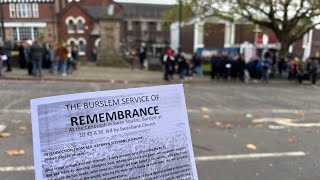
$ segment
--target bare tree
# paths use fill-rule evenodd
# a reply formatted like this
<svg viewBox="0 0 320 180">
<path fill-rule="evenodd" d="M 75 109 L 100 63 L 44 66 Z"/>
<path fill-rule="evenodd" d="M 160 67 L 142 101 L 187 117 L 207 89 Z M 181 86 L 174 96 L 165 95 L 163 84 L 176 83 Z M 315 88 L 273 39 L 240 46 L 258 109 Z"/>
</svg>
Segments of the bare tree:
<svg viewBox="0 0 320 180">
<path fill-rule="evenodd" d="M 204 18 L 210 16 L 215 16 L 232 21 L 243 18 L 255 24 L 271 29 L 275 34 L 281 44 L 280 56 L 284 57 L 288 54 L 288 50 L 291 44 L 302 38 L 307 33 L 316 26 L 320 24 L 320 0 L 182 0 L 191 7 L 194 14 L 201 18 Z"/>
</svg>

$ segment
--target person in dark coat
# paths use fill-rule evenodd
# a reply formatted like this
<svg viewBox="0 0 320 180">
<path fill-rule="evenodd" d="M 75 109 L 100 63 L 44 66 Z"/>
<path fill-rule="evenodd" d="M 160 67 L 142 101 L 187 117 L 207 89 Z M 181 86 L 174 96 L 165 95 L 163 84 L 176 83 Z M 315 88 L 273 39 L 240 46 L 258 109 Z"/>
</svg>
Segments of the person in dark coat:
<svg viewBox="0 0 320 180">
<path fill-rule="evenodd" d="M 2 73 L 3 61 L 1 57 L 4 55 L 5 55 L 3 45 L 4 44 L 0 43 L 0 77 L 4 75 Z"/>
<path fill-rule="evenodd" d="M 217 76 L 218 81 L 219 79 L 224 77 L 225 69 L 226 61 L 225 63 L 225 58 L 221 55 L 219 55 L 219 58 L 217 60 L 215 64 Z"/>
<path fill-rule="evenodd" d="M 27 63 L 28 75 L 32 76 L 33 74 L 33 66 L 31 56 L 30 50 L 31 48 L 32 42 L 26 42 L 25 47 L 26 59 Z"/>
<path fill-rule="evenodd" d="M 230 75 L 233 80 L 237 80 L 237 79 L 239 76 L 239 65 L 237 61 L 238 61 L 238 57 L 233 58 L 235 59 L 230 59 L 230 64 L 231 66 L 230 71 Z"/>
<path fill-rule="evenodd" d="M 268 71 L 270 71 L 272 67 L 272 62 L 271 55 L 268 51 L 264 56 L 264 58 L 261 63 L 261 64 L 262 80 L 266 83 L 268 83 L 270 78 L 270 76 L 269 78 L 270 72 Z"/>
<path fill-rule="evenodd" d="M 186 73 L 187 64 L 186 60 L 184 56 L 184 53 L 180 52 L 175 56 L 177 57 L 175 57 L 177 64 L 178 62 L 178 70 L 180 82 L 184 82 Z"/>
<path fill-rule="evenodd" d="M 310 76 L 311 82 L 312 84 L 316 84 L 316 83 L 318 79 L 318 73 L 320 68 L 319 66 L 319 62 L 315 59 L 311 59 L 313 60 L 310 60 L 307 66 Z"/>
<path fill-rule="evenodd" d="M 144 69 L 144 62 L 146 58 L 146 50 L 142 45 L 139 50 L 139 56 L 140 68 L 141 70 Z"/>
<path fill-rule="evenodd" d="M 7 57 L 8 58 L 5 62 L 7 66 L 7 72 L 11 72 L 12 70 L 11 62 L 12 58 L 11 52 L 13 49 L 13 45 L 11 41 L 7 41 L 7 43 L 6 41 L 3 47 L 4 53 Z"/>
<path fill-rule="evenodd" d="M 243 82 L 244 82 L 244 73 L 246 65 L 245 61 L 241 54 L 239 54 L 237 59 L 236 62 L 238 69 L 238 76 L 240 81 Z"/>
<path fill-rule="evenodd" d="M 226 55 L 223 57 L 223 63 L 224 65 L 223 70 L 223 74 L 224 80 L 228 80 L 229 76 L 230 78 L 232 65 L 231 63 L 232 63 L 230 58 Z"/>
<path fill-rule="evenodd" d="M 19 64 L 21 69 L 24 69 L 26 66 L 27 60 L 26 62 L 26 57 L 25 48 L 23 42 L 21 42 L 18 48 L 19 54 Z"/>
<path fill-rule="evenodd" d="M 217 65 L 219 61 L 221 61 L 220 55 L 219 52 L 214 52 L 212 57 L 211 60 L 211 78 L 213 81 L 216 77 L 218 71 L 217 70 Z"/>
<path fill-rule="evenodd" d="M 30 53 L 32 61 L 33 67 L 33 75 L 35 76 L 39 76 L 40 79 L 42 76 L 42 64 L 44 52 L 44 50 L 43 46 L 40 45 L 38 41 L 35 41 L 31 47 L 30 49 Z"/>
<path fill-rule="evenodd" d="M 167 53 L 163 56 L 164 69 L 165 67 L 164 72 L 164 79 L 165 81 L 169 81 L 170 80 L 169 75 L 170 77 L 170 72 L 172 67 L 172 63 L 174 60 L 173 53 L 171 49 L 169 49 L 165 52 Z"/>
</svg>

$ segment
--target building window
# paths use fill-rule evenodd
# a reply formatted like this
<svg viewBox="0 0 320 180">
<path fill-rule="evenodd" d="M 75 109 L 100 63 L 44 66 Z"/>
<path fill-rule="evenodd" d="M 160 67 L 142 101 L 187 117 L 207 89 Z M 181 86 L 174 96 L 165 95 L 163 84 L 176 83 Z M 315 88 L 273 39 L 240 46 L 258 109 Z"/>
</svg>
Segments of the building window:
<svg viewBox="0 0 320 180">
<path fill-rule="evenodd" d="M 33 12 L 33 16 L 34 18 L 38 18 L 39 16 L 39 10 L 38 3 L 34 3 L 32 4 Z"/>
<path fill-rule="evenodd" d="M 11 18 L 16 18 L 14 17 L 21 18 L 33 18 L 31 17 L 38 18 L 39 16 L 39 10 L 38 3 L 32 3 L 34 4 L 26 3 L 19 3 L 15 4 L 11 3 L 13 4 L 9 4 L 9 13 Z"/>
<path fill-rule="evenodd" d="M 80 40 L 79 43 L 79 55 L 85 55 L 86 47 L 86 45 L 84 41 L 82 40 Z"/>
<path fill-rule="evenodd" d="M 141 29 L 141 27 L 140 22 L 136 21 L 132 24 L 134 25 L 133 30 L 136 31 L 140 31 Z"/>
<path fill-rule="evenodd" d="M 155 22 L 151 22 L 147 23 L 148 28 L 147 26 L 147 29 L 149 31 L 154 31 L 152 32 L 156 31 L 156 27 L 157 29 L 156 24 Z"/>
<path fill-rule="evenodd" d="M 127 21 L 127 29 L 128 31 L 132 31 L 133 29 L 133 25 L 132 21 Z"/>
<path fill-rule="evenodd" d="M 39 37 L 39 33 L 38 28 L 28 27 L 15 27 L 17 28 L 12 28 L 12 39 L 15 41 L 22 41 L 31 40 L 33 41 L 38 39 Z"/>
<path fill-rule="evenodd" d="M 107 15 L 109 16 L 113 16 L 114 14 L 114 6 L 115 5 L 111 4 L 107 7 Z"/>
<path fill-rule="evenodd" d="M 162 31 L 162 26 L 161 22 L 158 22 L 156 28 L 157 31 Z"/>
<path fill-rule="evenodd" d="M 74 41 L 70 41 L 70 42 L 69 46 L 72 47 L 74 47 L 76 45 Z"/>
<path fill-rule="evenodd" d="M 148 26 L 147 22 L 142 22 L 141 27 L 142 32 L 143 31 L 147 31 L 148 27 L 146 26 Z"/>
<path fill-rule="evenodd" d="M 19 41 L 18 38 L 19 38 L 18 35 L 19 37 L 18 33 L 17 28 L 12 28 L 12 32 L 13 40 L 15 41 Z"/>
<path fill-rule="evenodd" d="M 84 24 L 83 20 L 79 19 L 78 21 L 77 28 L 77 32 L 79 33 L 83 33 L 84 31 Z"/>
<path fill-rule="evenodd" d="M 68 33 L 74 33 L 74 24 L 73 20 L 70 19 L 68 22 L 67 27 L 68 29 Z"/>
<path fill-rule="evenodd" d="M 18 3 L 20 4 L 16 4 L 17 13 L 17 17 L 20 18 L 31 18 L 32 16 L 32 9 L 31 4 L 25 3 Z"/>
<path fill-rule="evenodd" d="M 13 18 L 17 17 L 16 16 L 16 13 L 15 4 L 9 4 L 9 12 L 10 10 L 9 14 L 10 12 L 10 17 Z"/>
</svg>

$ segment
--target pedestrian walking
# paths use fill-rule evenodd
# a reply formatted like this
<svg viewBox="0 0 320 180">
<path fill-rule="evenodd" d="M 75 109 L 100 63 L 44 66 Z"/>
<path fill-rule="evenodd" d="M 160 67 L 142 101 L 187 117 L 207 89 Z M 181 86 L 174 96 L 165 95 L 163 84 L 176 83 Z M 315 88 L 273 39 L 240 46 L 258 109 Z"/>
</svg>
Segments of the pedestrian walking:
<svg viewBox="0 0 320 180">
<path fill-rule="evenodd" d="M 11 63 L 12 57 L 11 51 L 13 50 L 13 45 L 11 41 L 9 40 L 10 41 L 6 41 L 3 47 L 4 53 L 7 57 L 7 60 L 5 61 L 7 68 L 7 72 L 11 72 L 12 70 L 12 69 Z"/>
<path fill-rule="evenodd" d="M 56 52 L 56 56 L 59 63 L 59 68 L 61 72 L 62 77 L 63 76 L 67 76 L 67 69 L 68 53 L 68 48 L 67 50 L 66 45 L 65 43 L 61 43 L 57 49 Z"/>
<path fill-rule="evenodd" d="M 30 49 L 30 53 L 33 67 L 33 74 L 34 76 L 38 76 L 40 79 L 42 76 L 42 66 L 44 51 L 43 46 L 41 46 L 37 40 L 33 43 L 33 44 Z"/>
</svg>

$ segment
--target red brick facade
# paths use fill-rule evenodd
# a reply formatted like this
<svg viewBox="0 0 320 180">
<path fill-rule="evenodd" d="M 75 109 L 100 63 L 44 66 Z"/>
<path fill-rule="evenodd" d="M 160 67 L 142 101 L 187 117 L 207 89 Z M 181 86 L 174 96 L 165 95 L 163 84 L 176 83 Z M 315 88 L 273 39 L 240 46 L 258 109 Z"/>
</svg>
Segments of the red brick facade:
<svg viewBox="0 0 320 180">
<path fill-rule="evenodd" d="M 85 54 L 84 53 L 88 55 L 90 54 L 95 45 L 94 44 L 98 37 L 96 36 L 91 35 L 92 32 L 94 28 L 94 23 L 95 23 L 92 19 L 89 14 L 87 14 L 85 10 L 83 10 L 77 3 L 73 3 L 69 5 L 68 5 L 65 10 L 61 13 L 60 17 L 59 26 L 59 33 L 60 41 L 63 41 L 69 44 L 71 44 L 71 42 L 75 43 L 75 45 L 79 46 L 80 40 L 84 42 L 86 47 L 84 52 L 81 53 Z M 69 20 L 73 21 L 74 25 L 73 26 L 73 31 L 68 31 L 68 24 Z M 83 21 L 84 28 L 83 31 L 79 31 L 78 28 L 78 21 Z"/>
</svg>

